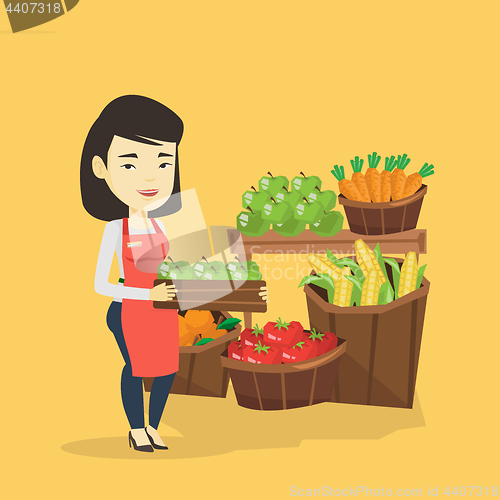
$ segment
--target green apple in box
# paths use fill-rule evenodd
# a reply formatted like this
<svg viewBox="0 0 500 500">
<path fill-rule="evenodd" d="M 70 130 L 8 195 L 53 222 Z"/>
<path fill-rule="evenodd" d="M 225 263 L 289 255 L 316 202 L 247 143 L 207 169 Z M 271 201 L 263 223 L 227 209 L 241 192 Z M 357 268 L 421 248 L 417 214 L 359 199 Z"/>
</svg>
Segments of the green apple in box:
<svg viewBox="0 0 500 500">
<path fill-rule="evenodd" d="M 192 267 L 197 277 L 197 278 L 202 279 L 202 277 L 206 271 L 210 268 L 210 264 L 206 259 L 205 257 L 202 257 L 202 260 L 196 262 Z"/>
<path fill-rule="evenodd" d="M 296 219 L 295 217 L 291 217 L 289 220 L 282 224 L 273 224 L 273 230 L 279 234 L 283 236 L 290 237 L 296 236 L 303 232 L 306 229 L 307 223 L 301 220 Z"/>
<path fill-rule="evenodd" d="M 326 190 L 328 191 L 322 191 L 318 188 L 314 190 L 306 196 L 307 200 L 311 203 L 313 202 L 317 202 L 321 204 L 324 212 L 328 212 L 332 210 L 336 206 L 337 196 L 334 191 Z"/>
<path fill-rule="evenodd" d="M 169 279 L 171 273 L 177 274 L 187 270 L 191 270 L 191 265 L 186 261 L 175 261 L 169 256 L 166 260 L 159 265 L 158 270 L 158 278 L 163 279 Z"/>
<path fill-rule="evenodd" d="M 294 213 L 294 218 L 307 223 L 312 224 L 319 219 L 321 215 L 324 211 L 322 205 L 317 202 L 309 202 L 305 197 L 295 206 Z"/>
<path fill-rule="evenodd" d="M 261 192 L 258 191 L 252 186 L 253 191 L 247 191 L 243 194 L 242 199 L 242 204 L 243 208 L 249 208 L 253 213 L 260 212 L 263 208 L 266 203 L 270 200 L 270 193 L 265 191 Z"/>
<path fill-rule="evenodd" d="M 270 229 L 270 222 L 263 219 L 260 213 L 246 212 L 242 211 L 237 217 L 237 229 L 244 235 L 252 237 L 257 236 L 261 236 Z"/>
<path fill-rule="evenodd" d="M 233 280 L 258 280 L 262 279 L 262 275 L 256 262 L 251 260 L 250 261 L 240 262 L 240 260 L 228 263 L 227 269 L 231 276 Z"/>
<path fill-rule="evenodd" d="M 169 274 L 169 278 L 173 280 L 188 280 L 197 279 L 197 276 L 193 268 L 189 264 L 188 266 L 178 267 L 180 266 L 173 267 Z"/>
<path fill-rule="evenodd" d="M 292 188 L 295 190 L 300 192 L 302 196 L 306 196 L 310 193 L 317 188 L 321 190 L 322 182 L 318 176 L 312 176 L 306 177 L 304 173 L 300 172 L 303 177 L 297 176 L 292 181 Z"/>
<path fill-rule="evenodd" d="M 270 177 L 265 176 L 260 179 L 259 184 L 259 191 L 266 192 L 268 193 L 270 197 L 275 197 L 282 188 L 288 189 L 289 185 L 289 180 L 284 176 L 273 177 L 271 173 L 267 172 Z"/>
<path fill-rule="evenodd" d="M 230 276 L 227 271 L 226 267 L 223 262 L 217 261 L 212 262 L 208 262 L 209 266 L 205 266 L 205 269 L 201 277 L 202 279 L 207 280 L 229 280 Z"/>
<path fill-rule="evenodd" d="M 326 237 L 330 236 L 334 236 L 342 229 L 344 217 L 340 212 L 336 211 L 332 211 L 322 215 L 321 219 L 314 223 L 309 226 L 310 230 L 319 236 Z"/>
<path fill-rule="evenodd" d="M 285 201 L 278 203 L 272 197 L 271 200 L 265 205 L 263 209 L 262 214 L 263 219 L 267 220 L 273 223 L 283 223 L 287 221 L 293 214 L 293 210 L 292 206 Z"/>
<path fill-rule="evenodd" d="M 246 281 L 248 278 L 248 271 L 246 267 L 240 263 L 240 265 L 235 267 L 234 271 L 230 271 L 231 277 L 234 280 L 242 280 Z"/>
<path fill-rule="evenodd" d="M 262 279 L 262 275 L 259 268 L 258 264 L 254 261 L 250 260 L 246 262 L 246 263 L 248 274 L 248 280 L 260 280 Z"/>
</svg>

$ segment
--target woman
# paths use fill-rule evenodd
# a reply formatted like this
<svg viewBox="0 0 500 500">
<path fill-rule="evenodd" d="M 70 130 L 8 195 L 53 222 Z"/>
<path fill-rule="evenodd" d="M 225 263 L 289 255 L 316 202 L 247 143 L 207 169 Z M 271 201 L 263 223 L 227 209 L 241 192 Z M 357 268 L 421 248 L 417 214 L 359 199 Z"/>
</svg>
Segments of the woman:
<svg viewBox="0 0 500 500">
<path fill-rule="evenodd" d="M 106 107 L 91 128 L 84 146 L 81 161 L 81 193 L 84 207 L 95 218 L 107 221 L 100 249 L 95 277 L 95 292 L 114 298 L 107 313 L 107 323 L 115 337 L 125 362 L 121 380 L 122 401 L 130 425 L 129 442 L 137 451 L 152 452 L 156 449 L 167 449 L 157 430 L 178 366 L 179 355 L 178 340 L 178 310 L 153 308 L 153 301 L 167 301 L 173 298 L 175 289 L 164 284 L 153 287 L 157 266 L 168 254 L 169 244 L 161 221 L 156 221 L 151 215 L 162 216 L 176 212 L 181 208 L 178 149 L 183 132 L 183 122 L 173 111 L 158 102 L 141 96 L 130 95 L 117 98 Z M 154 377 L 149 403 L 149 425 L 145 428 L 142 377 Z M 120 270 L 119 284 L 108 283 L 114 252 L 117 256 Z"/>
</svg>

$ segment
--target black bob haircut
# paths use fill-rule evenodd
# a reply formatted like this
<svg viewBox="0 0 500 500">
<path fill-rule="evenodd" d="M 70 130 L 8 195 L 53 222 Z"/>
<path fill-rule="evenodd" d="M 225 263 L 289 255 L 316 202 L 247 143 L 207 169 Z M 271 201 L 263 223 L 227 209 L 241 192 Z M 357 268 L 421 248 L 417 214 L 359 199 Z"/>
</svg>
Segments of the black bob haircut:
<svg viewBox="0 0 500 500">
<path fill-rule="evenodd" d="M 100 220 L 109 221 L 116 219 L 127 218 L 129 214 L 129 207 L 118 199 L 109 188 L 105 180 L 95 176 L 92 167 L 93 156 L 99 156 L 104 162 L 106 166 L 108 152 L 114 136 L 118 136 L 141 143 L 160 145 L 144 138 L 166 142 L 176 143 L 176 153 L 174 182 L 172 196 L 160 207 L 149 213 L 149 217 L 159 217 L 177 212 L 181 207 L 179 164 L 178 146 L 183 134 L 184 126 L 180 117 L 167 107 L 152 99 L 136 95 L 125 95 L 114 100 L 106 106 L 90 129 L 83 148 L 80 171 L 80 183 L 82 200 L 84 207 L 90 215 Z"/>
</svg>

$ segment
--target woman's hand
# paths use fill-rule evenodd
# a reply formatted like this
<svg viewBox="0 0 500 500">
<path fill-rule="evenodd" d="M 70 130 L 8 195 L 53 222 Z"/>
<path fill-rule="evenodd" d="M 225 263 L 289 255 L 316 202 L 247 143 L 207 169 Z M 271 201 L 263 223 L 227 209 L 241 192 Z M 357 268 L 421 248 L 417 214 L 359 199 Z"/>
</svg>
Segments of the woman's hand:
<svg viewBox="0 0 500 500">
<path fill-rule="evenodd" d="M 176 290 L 174 285 L 166 285 L 166 283 L 161 283 L 150 290 L 149 300 L 162 302 L 172 300 L 175 296 Z"/>
<path fill-rule="evenodd" d="M 267 287 L 260 287 L 260 290 L 262 290 L 262 292 L 259 292 L 259 296 L 261 296 L 263 301 L 264 300 L 267 303 L 269 303 L 268 296 Z"/>
</svg>

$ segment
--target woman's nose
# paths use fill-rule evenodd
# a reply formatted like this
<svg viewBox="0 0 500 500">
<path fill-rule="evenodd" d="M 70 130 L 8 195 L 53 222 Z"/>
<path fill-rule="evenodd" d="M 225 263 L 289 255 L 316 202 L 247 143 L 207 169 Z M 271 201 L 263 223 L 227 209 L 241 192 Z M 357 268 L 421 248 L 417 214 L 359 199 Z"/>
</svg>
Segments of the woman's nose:
<svg viewBox="0 0 500 500">
<path fill-rule="evenodd" d="M 155 180 L 155 178 L 150 178 L 152 179 L 143 179 L 147 182 L 151 182 Z"/>
</svg>

